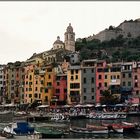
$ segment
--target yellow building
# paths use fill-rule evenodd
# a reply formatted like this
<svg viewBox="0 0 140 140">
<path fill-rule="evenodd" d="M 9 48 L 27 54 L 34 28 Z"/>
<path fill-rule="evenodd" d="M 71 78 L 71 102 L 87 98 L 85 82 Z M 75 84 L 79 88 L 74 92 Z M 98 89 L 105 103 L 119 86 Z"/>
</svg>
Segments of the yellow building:
<svg viewBox="0 0 140 140">
<path fill-rule="evenodd" d="M 107 67 L 104 68 L 104 90 L 108 90 L 110 84 L 111 78 L 111 71 L 110 73 L 111 66 L 109 64 L 105 66 Z"/>
<path fill-rule="evenodd" d="M 119 93 L 120 91 L 121 77 L 121 67 L 120 63 L 113 63 L 112 65 L 111 63 L 110 72 L 110 83 L 109 84 L 111 91 L 112 94 L 121 94 Z"/>
<path fill-rule="evenodd" d="M 70 66 L 70 68 L 68 68 L 67 77 L 67 103 L 70 104 L 77 104 L 81 103 L 82 99 L 81 101 L 81 70 L 80 66 Z"/>
<path fill-rule="evenodd" d="M 53 96 L 53 89 L 54 91 L 53 84 L 55 76 L 56 72 L 55 74 L 55 70 L 53 66 L 52 65 L 48 65 L 47 67 L 46 65 L 46 69 L 44 77 L 44 94 L 42 94 L 42 100 L 50 105 L 51 105 L 51 103 Z"/>
<path fill-rule="evenodd" d="M 25 67 L 25 83 L 24 92 L 25 90 L 24 99 L 25 99 L 24 102 L 27 103 L 32 103 L 34 100 L 34 65 L 29 65 Z"/>
</svg>

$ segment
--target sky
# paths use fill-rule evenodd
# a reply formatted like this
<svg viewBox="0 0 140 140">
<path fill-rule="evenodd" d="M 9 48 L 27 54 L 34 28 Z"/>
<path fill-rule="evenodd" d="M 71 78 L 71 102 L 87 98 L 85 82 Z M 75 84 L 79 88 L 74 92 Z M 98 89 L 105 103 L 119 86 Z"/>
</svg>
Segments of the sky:
<svg viewBox="0 0 140 140">
<path fill-rule="evenodd" d="M 60 36 L 60 40 L 64 41 L 64 34 L 69 23 L 72 25 L 77 38 L 83 38 L 98 33 L 111 25 L 116 27 L 125 20 L 128 20 L 140 18 L 140 2 L 138 1 L 98 1 L 51 1 L 18 1 L 5 1 L 7 2 L 1 1 L 0 4 L 0 64 L 6 64 L 9 62 L 21 61 L 25 61 L 33 55 L 33 53 L 38 53 L 49 50 L 52 48 L 54 42 L 57 38 L 57 36 Z"/>
</svg>

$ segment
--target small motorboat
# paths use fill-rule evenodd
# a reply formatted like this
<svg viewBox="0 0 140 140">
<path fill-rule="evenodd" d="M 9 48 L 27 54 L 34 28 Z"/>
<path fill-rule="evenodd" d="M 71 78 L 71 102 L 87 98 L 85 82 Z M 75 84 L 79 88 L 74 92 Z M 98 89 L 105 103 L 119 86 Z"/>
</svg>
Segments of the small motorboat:
<svg viewBox="0 0 140 140">
<path fill-rule="evenodd" d="M 66 116 L 60 113 L 56 114 L 54 114 L 51 118 L 50 120 L 52 121 L 59 122 L 70 122 L 70 120 L 69 116 Z"/>
<path fill-rule="evenodd" d="M 86 118 L 94 119 L 107 120 L 111 120 L 120 119 L 124 119 L 128 116 L 126 114 L 122 114 L 114 113 L 115 114 L 109 113 L 91 113 L 85 117 L 88 117 Z"/>
<path fill-rule="evenodd" d="M 73 127 L 75 126 L 71 127 L 70 126 L 70 131 L 76 133 L 89 134 L 108 134 L 108 130 L 107 127 L 103 127 L 89 128 L 85 127 L 87 128 L 77 127 Z"/>
<path fill-rule="evenodd" d="M 51 128 L 47 127 L 36 127 L 35 130 L 35 134 L 38 134 L 36 133 L 40 134 L 42 139 L 45 138 L 62 138 L 63 134 L 64 135 L 63 131 Z"/>
<path fill-rule="evenodd" d="M 34 128 L 33 127 L 29 127 L 31 126 L 27 123 L 29 122 L 23 121 L 22 122 L 10 123 L 3 129 L 3 132 L 9 134 L 17 136 L 15 135 L 19 136 L 18 135 L 22 136 L 20 135 L 27 135 L 35 133 L 34 132 Z"/>
<path fill-rule="evenodd" d="M 99 126 L 91 125 L 87 124 L 86 127 L 91 129 L 94 128 L 92 129 L 101 128 L 105 128 L 109 130 L 109 133 L 123 133 L 123 128 L 119 127 L 116 127 L 114 128 L 110 125 Z"/>
<path fill-rule="evenodd" d="M 102 125 L 110 128 L 111 130 L 113 128 L 115 130 L 119 129 L 123 129 L 123 133 L 128 132 L 132 132 L 135 128 L 135 126 L 134 125 L 130 125 L 122 124 L 123 123 L 120 124 L 116 123 L 118 124 L 112 123 L 114 124 L 110 124 L 102 123 Z"/>
</svg>

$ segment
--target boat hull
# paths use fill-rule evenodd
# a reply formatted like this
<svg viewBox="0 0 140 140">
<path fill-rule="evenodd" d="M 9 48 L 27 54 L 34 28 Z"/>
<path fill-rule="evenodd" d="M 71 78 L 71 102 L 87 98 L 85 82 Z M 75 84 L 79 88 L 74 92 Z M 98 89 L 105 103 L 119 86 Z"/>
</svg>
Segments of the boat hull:
<svg viewBox="0 0 140 140">
<path fill-rule="evenodd" d="M 105 130 L 96 130 L 98 131 L 90 129 L 88 130 L 83 130 L 79 129 L 78 131 L 78 129 L 70 128 L 70 131 L 76 133 L 89 134 L 108 134 L 108 130 L 107 129 Z"/>
</svg>

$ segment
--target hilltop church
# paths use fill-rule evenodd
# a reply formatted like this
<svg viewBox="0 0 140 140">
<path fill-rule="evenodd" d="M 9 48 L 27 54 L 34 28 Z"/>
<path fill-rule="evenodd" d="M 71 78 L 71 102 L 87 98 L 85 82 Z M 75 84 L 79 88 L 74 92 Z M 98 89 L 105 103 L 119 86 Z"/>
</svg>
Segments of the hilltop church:
<svg viewBox="0 0 140 140">
<path fill-rule="evenodd" d="M 77 62 L 78 60 L 79 62 L 79 55 L 76 51 L 75 53 L 75 34 L 73 30 L 73 26 L 72 28 L 71 23 L 68 24 L 70 25 L 66 28 L 66 32 L 64 34 L 64 42 L 60 40 L 60 37 L 58 36 L 56 41 L 54 41 L 52 49 L 43 52 L 38 54 L 34 53 L 33 56 L 30 57 L 26 62 L 26 63 L 30 63 L 34 61 L 35 64 L 37 60 L 39 63 L 41 62 L 38 60 L 42 59 L 46 61 L 44 62 L 51 63 L 57 62 L 61 62 L 63 61 L 65 56 L 69 56 L 71 59 L 71 55 L 73 57 L 72 60 L 69 60 L 73 63 Z"/>
</svg>

